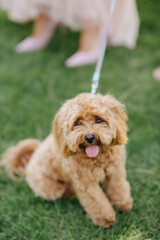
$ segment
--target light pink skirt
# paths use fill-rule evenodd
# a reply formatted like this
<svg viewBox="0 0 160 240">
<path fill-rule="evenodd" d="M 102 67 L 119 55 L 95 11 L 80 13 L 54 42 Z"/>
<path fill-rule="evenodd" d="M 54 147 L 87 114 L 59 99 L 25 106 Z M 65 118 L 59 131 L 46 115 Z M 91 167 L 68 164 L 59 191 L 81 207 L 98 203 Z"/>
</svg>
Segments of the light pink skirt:
<svg viewBox="0 0 160 240">
<path fill-rule="evenodd" d="M 3 9 L 7 11 L 9 16 L 11 20 L 21 23 L 25 23 L 26 22 L 34 19 L 41 14 L 44 14 L 51 18 L 54 22 L 59 22 L 73 29 L 80 30 L 85 28 L 89 28 L 93 26 L 101 25 L 106 24 L 107 20 L 108 13 L 111 0 L 0 0 L 0 5 Z M 110 45 L 125 45 L 131 48 L 135 46 L 139 27 L 139 20 L 138 13 L 135 0 L 117 0 L 116 7 L 112 18 L 112 22 L 109 35 L 110 37 Z"/>
</svg>

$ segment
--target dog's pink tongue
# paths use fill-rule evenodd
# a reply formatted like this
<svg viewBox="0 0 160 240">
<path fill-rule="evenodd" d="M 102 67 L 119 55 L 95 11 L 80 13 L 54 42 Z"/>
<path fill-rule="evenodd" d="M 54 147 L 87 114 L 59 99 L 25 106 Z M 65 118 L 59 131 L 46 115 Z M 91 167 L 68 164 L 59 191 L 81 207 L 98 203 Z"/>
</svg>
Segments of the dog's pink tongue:
<svg viewBox="0 0 160 240">
<path fill-rule="evenodd" d="M 99 147 L 97 145 L 94 145 L 86 147 L 85 151 L 88 157 L 96 157 L 98 155 L 99 151 Z"/>
</svg>

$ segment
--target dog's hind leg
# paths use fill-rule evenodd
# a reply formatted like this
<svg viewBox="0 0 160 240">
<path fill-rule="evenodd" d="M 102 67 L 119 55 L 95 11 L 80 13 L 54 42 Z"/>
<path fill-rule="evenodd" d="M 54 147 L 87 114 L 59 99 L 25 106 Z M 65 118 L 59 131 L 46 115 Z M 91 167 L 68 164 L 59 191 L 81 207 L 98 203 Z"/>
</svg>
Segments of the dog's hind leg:
<svg viewBox="0 0 160 240">
<path fill-rule="evenodd" d="M 62 182 L 64 181 L 56 180 L 50 176 L 44 174 L 40 175 L 41 174 L 36 175 L 36 173 L 34 174 L 27 174 L 27 181 L 34 192 L 36 196 L 38 196 L 46 200 L 54 200 L 63 196 L 64 192 L 65 192 L 68 185 L 69 184 Z"/>
</svg>

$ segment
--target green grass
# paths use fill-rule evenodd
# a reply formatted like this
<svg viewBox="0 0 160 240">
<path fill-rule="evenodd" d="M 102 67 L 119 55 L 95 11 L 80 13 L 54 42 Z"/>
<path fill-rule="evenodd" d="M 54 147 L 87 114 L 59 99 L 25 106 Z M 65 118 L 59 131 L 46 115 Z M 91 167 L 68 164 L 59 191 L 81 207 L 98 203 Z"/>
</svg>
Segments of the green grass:
<svg viewBox="0 0 160 240">
<path fill-rule="evenodd" d="M 160 240 L 160 133 L 160 83 L 152 78 L 152 72 L 155 67 L 160 64 L 160 23 L 159 19 L 160 7 L 160 1 L 156 0 L 149 1 L 139 0 L 138 4 L 141 20 L 141 27 L 137 47 L 134 51 L 123 48 L 114 48 L 108 49 L 105 58 L 98 92 L 103 94 L 110 93 L 126 104 L 129 117 L 129 141 L 127 147 L 128 159 L 127 163 L 128 175 L 134 200 L 134 206 L 131 212 L 121 214 L 117 212 L 117 220 L 113 227 L 106 229 L 94 226 L 75 197 L 69 200 L 60 199 L 54 202 L 49 202 L 36 198 L 25 182 L 12 182 L 1 169 L 0 182 L 0 240 L 144 240 L 149 239 Z M 95 65 L 74 69 L 66 69 L 63 62 L 76 50 L 78 42 L 78 33 L 68 31 L 63 35 L 57 30 L 49 45 L 44 50 L 34 53 L 17 55 L 13 49 L 17 43 L 31 33 L 31 25 L 24 26 L 13 23 L 8 20 L 5 13 L 0 12 L 0 154 L 9 146 L 24 138 L 32 137 L 43 139 L 50 131 L 51 123 L 55 113 L 65 100 L 74 97 L 79 93 L 90 91 L 91 79 Z"/>
</svg>

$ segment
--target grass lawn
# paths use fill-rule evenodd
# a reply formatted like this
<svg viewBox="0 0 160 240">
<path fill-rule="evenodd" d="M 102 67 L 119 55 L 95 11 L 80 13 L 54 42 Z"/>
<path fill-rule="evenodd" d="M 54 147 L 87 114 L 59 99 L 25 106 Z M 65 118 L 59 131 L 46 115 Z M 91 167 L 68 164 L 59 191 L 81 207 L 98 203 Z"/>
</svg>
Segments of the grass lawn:
<svg viewBox="0 0 160 240">
<path fill-rule="evenodd" d="M 149 1 L 143 0 L 137 0 L 141 21 L 141 27 L 137 47 L 134 51 L 123 48 L 112 48 L 107 51 L 104 62 L 100 84 L 98 91 L 103 94 L 110 93 L 126 105 L 129 118 L 129 141 L 127 145 L 128 158 L 127 163 L 128 175 L 134 200 L 134 206 L 131 212 L 121 214 L 117 212 L 117 220 L 113 227 L 106 229 L 94 226 L 75 197 L 69 200 L 60 199 L 54 202 L 48 202 L 34 196 L 25 181 L 19 182 L 14 182 L 9 179 L 2 169 L 0 175 L 0 240 L 152 240 L 160 240 L 160 83 L 152 78 L 152 70 L 160 64 L 160 0 Z M 31 23 L 26 26 L 19 25 L 9 21 L 4 12 L 0 12 L 0 155 L 9 146 L 24 138 L 32 137 L 42 139 L 49 133 L 53 116 L 65 100 L 73 97 L 82 92 L 90 92 L 91 79 L 95 65 L 73 69 L 67 69 L 64 65 L 64 61 L 76 50 L 78 42 L 78 33 L 67 31 L 64 35 L 57 29 L 49 45 L 45 49 L 35 53 L 21 54 L 15 53 L 14 48 L 16 44 L 31 33 Z"/>
</svg>

